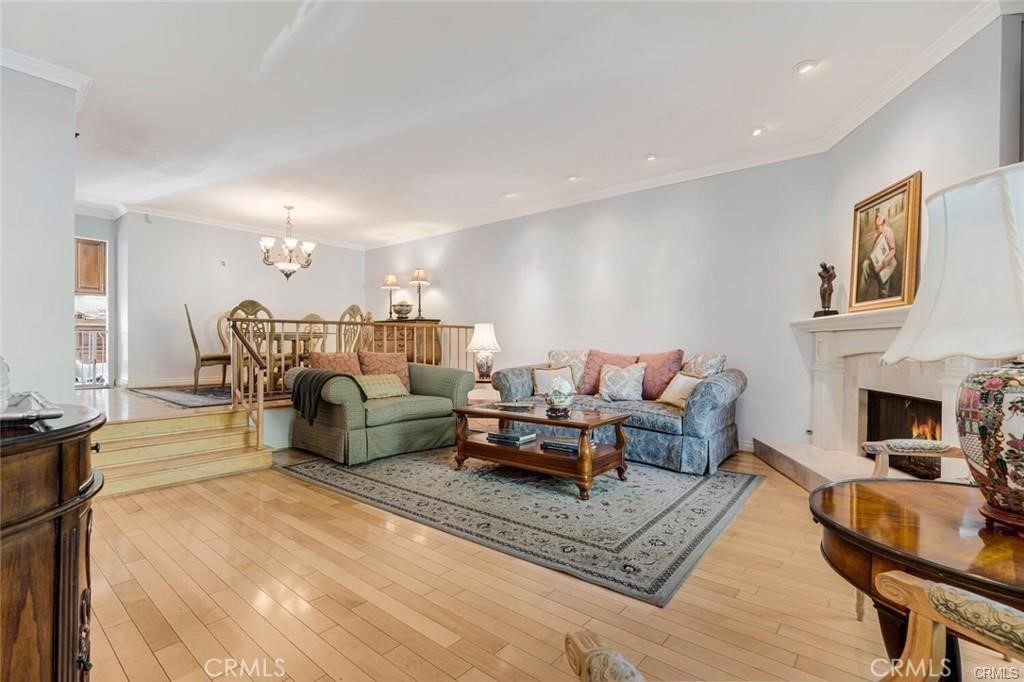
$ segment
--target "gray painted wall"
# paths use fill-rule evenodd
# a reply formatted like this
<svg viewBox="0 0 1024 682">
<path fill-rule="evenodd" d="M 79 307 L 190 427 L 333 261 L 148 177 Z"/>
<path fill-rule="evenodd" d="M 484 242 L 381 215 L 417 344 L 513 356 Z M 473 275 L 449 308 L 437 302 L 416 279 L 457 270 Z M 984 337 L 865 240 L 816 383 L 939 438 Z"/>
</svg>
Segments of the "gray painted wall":
<svg viewBox="0 0 1024 682">
<path fill-rule="evenodd" d="M 424 294 L 425 315 L 454 323 L 493 322 L 504 351 L 495 357 L 497 366 L 509 366 L 545 360 L 548 349 L 595 348 L 616 352 L 652 352 L 677 347 L 687 352 L 725 352 L 731 366 L 745 370 L 751 383 L 740 404 L 744 439 L 770 430 L 782 435 L 805 430 L 810 408 L 810 392 L 791 389 L 808 384 L 810 340 L 793 333 L 787 321 L 808 316 L 816 307 L 815 272 L 826 235 L 819 229 L 826 209 L 826 161 L 820 157 L 811 157 L 617 197 L 373 251 L 367 252 L 367 306 L 378 316 L 386 310 L 386 292 L 372 290 L 392 270 L 405 280 L 416 266 L 427 267 L 433 284 Z M 412 299 L 408 288 L 395 295 Z"/>
<path fill-rule="evenodd" d="M 205 352 L 219 352 L 221 347 L 215 331 L 216 317 L 248 297 L 264 302 L 277 317 L 296 319 L 313 312 L 335 320 L 346 306 L 363 303 L 364 261 L 362 252 L 319 244 L 311 267 L 300 271 L 287 281 L 276 269 L 262 264 L 257 234 L 214 226 L 156 217 L 128 212 L 118 222 L 118 279 L 119 383 L 135 386 L 191 383 L 194 361 L 183 305 L 188 303 L 201 349 Z M 219 380 L 221 370 L 214 367 L 203 369 L 202 380 Z"/>
<path fill-rule="evenodd" d="M 37 390 L 54 402 L 71 402 L 74 396 L 73 277 L 75 91 L 68 88 L 2 67 L 0 106 L 2 153 L 2 222 L 0 228 L 0 351 L 11 367 L 11 390 Z"/>
<path fill-rule="evenodd" d="M 396 271 L 404 281 L 416 266 L 429 268 L 433 285 L 425 293 L 425 315 L 461 323 L 493 321 L 504 352 L 495 357 L 498 367 L 541 361 L 550 348 L 592 348 L 614 351 L 643 352 L 679 347 L 688 352 L 709 351 L 728 353 L 730 365 L 745 370 L 751 383 L 740 405 L 740 439 L 748 443 L 753 437 L 805 440 L 810 418 L 812 348 L 808 336 L 792 330 L 789 322 L 808 317 L 818 306 L 816 266 L 824 258 L 838 266 L 836 302 L 845 311 L 848 285 L 853 204 L 920 168 L 926 192 L 998 165 L 1007 122 L 1003 97 L 1019 97 L 1019 83 L 1006 70 L 1019 69 L 1019 51 L 1004 64 L 1003 52 L 1016 50 L 1003 24 L 1019 20 L 1012 16 L 995 21 L 825 154 L 698 180 L 530 216 L 367 252 L 367 304 L 378 315 L 386 309 L 386 295 L 378 288 L 386 272 Z M 412 300 L 409 289 L 395 294 Z"/>
</svg>

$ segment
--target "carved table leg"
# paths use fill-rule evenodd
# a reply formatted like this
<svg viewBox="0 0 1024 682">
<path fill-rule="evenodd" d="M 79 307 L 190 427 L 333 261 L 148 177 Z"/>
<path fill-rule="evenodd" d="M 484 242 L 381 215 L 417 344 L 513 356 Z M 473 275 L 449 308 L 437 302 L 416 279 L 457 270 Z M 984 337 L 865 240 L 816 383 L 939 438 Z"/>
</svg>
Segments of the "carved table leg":
<svg viewBox="0 0 1024 682">
<path fill-rule="evenodd" d="M 629 438 L 624 433 L 623 425 L 621 422 L 616 425 L 616 448 L 619 452 L 620 459 L 620 463 L 616 470 L 621 481 L 626 481 L 627 477 L 628 465 L 625 460 L 625 449 Z"/>
<path fill-rule="evenodd" d="M 468 418 L 464 415 L 460 414 L 456 414 L 456 452 L 455 456 L 456 470 L 461 470 L 467 457 L 462 450 L 467 436 L 468 428 Z"/>
<path fill-rule="evenodd" d="M 578 439 L 579 451 L 577 462 L 577 477 L 576 482 L 579 489 L 579 500 L 589 500 L 589 492 L 593 483 L 593 450 L 588 430 L 582 430 Z"/>
</svg>

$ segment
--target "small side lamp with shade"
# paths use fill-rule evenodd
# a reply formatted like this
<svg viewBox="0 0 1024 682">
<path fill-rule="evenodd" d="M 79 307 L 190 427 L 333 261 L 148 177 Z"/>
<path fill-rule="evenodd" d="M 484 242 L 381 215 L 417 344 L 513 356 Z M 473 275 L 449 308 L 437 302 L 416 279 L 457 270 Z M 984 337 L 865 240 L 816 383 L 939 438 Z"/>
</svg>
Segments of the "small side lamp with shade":
<svg viewBox="0 0 1024 682">
<path fill-rule="evenodd" d="M 394 319 L 393 314 L 393 292 L 399 288 L 398 281 L 396 275 L 392 273 L 388 273 L 385 278 L 384 282 L 380 288 L 388 291 L 389 302 L 388 309 L 388 320 Z"/>
<path fill-rule="evenodd" d="M 416 319 L 423 319 L 422 306 L 422 288 L 431 285 L 424 268 L 417 268 L 414 272 L 410 284 L 416 287 L 417 293 L 417 307 L 418 307 Z"/>
<path fill-rule="evenodd" d="M 957 429 L 966 462 L 986 502 L 979 510 L 991 523 L 1000 522 L 1024 533 L 1024 363 L 1020 357 L 1024 352 L 1024 163 L 1000 168 L 941 190 L 928 198 L 929 242 L 920 289 L 901 330 L 880 361 L 887 366 L 903 360 L 934 361 L 958 355 L 984 360 L 1018 359 L 1004 366 L 986 368 L 968 375 L 960 385 L 957 402 Z"/>
<path fill-rule="evenodd" d="M 490 380 L 493 364 L 493 353 L 502 351 L 494 331 L 493 323 L 475 323 L 472 337 L 466 348 L 467 352 L 475 353 L 475 362 L 479 379 L 483 381 Z"/>
</svg>

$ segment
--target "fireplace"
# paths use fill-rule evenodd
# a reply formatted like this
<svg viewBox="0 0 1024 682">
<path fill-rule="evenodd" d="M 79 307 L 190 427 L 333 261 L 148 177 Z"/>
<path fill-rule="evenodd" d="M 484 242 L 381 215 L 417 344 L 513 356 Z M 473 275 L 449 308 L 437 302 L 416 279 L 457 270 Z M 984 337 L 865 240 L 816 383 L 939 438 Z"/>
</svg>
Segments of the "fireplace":
<svg viewBox="0 0 1024 682">
<path fill-rule="evenodd" d="M 876 441 L 897 438 L 918 438 L 926 440 L 941 440 L 941 402 L 879 391 L 868 390 L 866 398 L 866 441 Z M 941 474 L 941 459 L 932 457 L 892 456 L 889 461 L 891 466 L 922 479 L 937 479 Z"/>
</svg>

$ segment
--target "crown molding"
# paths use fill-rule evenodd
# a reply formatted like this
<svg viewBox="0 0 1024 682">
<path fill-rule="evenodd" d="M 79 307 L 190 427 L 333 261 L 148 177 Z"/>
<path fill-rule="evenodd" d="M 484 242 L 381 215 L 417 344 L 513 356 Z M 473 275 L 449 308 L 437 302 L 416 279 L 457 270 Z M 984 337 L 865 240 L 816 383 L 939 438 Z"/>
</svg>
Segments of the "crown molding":
<svg viewBox="0 0 1024 682">
<path fill-rule="evenodd" d="M 76 198 L 75 205 L 75 214 L 110 220 L 118 220 L 126 211 L 123 205 L 111 204 L 80 198 Z"/>
<path fill-rule="evenodd" d="M 158 217 L 201 225 L 217 227 L 266 236 L 279 236 L 279 230 L 270 230 L 256 226 L 170 211 L 149 208 L 143 205 L 125 205 L 125 213 L 131 213 L 148 217 Z M 317 244 L 359 251 L 365 251 L 367 246 L 349 242 L 319 239 L 310 239 Z"/>
<path fill-rule="evenodd" d="M 426 236 L 412 237 L 364 247 L 367 251 L 390 247 L 475 228 L 482 227 L 602 200 L 701 179 L 816 155 L 829 149 L 816 142 L 806 146 L 790 147 L 778 153 L 745 158 L 725 163 L 714 164 L 613 186 L 579 195 L 567 200 L 553 200 L 533 204 L 519 212 L 489 222 L 455 227 Z"/>
<path fill-rule="evenodd" d="M 791 147 L 776 154 L 744 159 L 653 177 L 641 181 L 623 184 L 579 196 L 567 201 L 553 201 L 535 205 L 518 213 L 487 223 L 457 227 L 425 237 L 413 237 L 365 247 L 369 250 L 379 249 L 484 226 L 613 197 L 805 157 L 827 152 L 934 67 L 1001 15 L 1024 12 L 1024 0 L 982 0 L 978 4 L 910 63 L 901 69 L 868 100 L 845 117 L 817 140 L 801 146 Z"/>
<path fill-rule="evenodd" d="M 819 143 L 826 149 L 830 149 L 960 47 L 1002 14 L 1013 13 L 1009 3 L 1005 7 L 995 0 L 983 0 L 978 4 L 919 55 L 896 73 L 872 95 L 823 135 Z"/>
<path fill-rule="evenodd" d="M 1024 0 L 982 0 L 911 62 L 898 71 L 869 98 L 816 140 L 774 154 L 751 157 L 653 177 L 579 195 L 570 199 L 542 202 L 496 220 L 456 227 L 429 235 L 391 241 L 380 244 L 363 244 L 340 241 L 316 240 L 321 244 L 361 251 L 380 249 L 430 238 L 614 197 L 819 154 L 828 151 L 961 46 L 1001 15 L 1024 12 Z M 2 65 L 77 89 L 76 107 L 92 81 L 90 77 L 2 48 Z M 272 232 L 259 227 L 211 218 L 148 208 L 143 205 L 98 208 L 108 213 L 96 217 L 110 217 L 109 212 L 120 210 L 115 218 L 129 212 L 266 235 Z M 24 68 L 8 64 L 9 58 Z M 74 83 L 83 84 L 81 91 Z M 95 215 L 86 211 L 81 211 L 85 215 Z"/>
<path fill-rule="evenodd" d="M 92 85 L 93 78 L 75 71 L 5 48 L 0 48 L 0 66 L 10 69 L 75 90 L 75 107 L 76 115 L 80 110 L 85 98 Z"/>
</svg>

